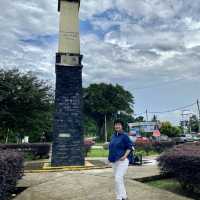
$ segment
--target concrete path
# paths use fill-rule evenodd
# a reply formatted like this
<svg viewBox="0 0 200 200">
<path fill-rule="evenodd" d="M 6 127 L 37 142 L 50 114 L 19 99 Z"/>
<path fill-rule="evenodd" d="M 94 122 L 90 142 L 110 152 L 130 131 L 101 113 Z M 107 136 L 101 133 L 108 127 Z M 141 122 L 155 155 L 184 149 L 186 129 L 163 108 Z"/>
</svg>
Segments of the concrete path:
<svg viewBox="0 0 200 200">
<path fill-rule="evenodd" d="M 25 186 L 30 187 L 14 199 L 17 200 L 79 200 L 115 200 L 114 187 L 112 173 L 112 169 L 105 169 L 103 170 L 91 170 L 79 172 L 71 172 L 49 173 L 32 174 L 28 174 L 19 182 L 19 186 Z M 158 175 L 159 173 L 157 166 L 133 166 L 135 167 L 130 167 L 126 176 L 126 186 L 128 195 L 130 200 L 184 200 L 190 199 L 172 193 L 167 191 L 161 190 L 133 180 L 133 179 L 137 178 L 141 178 L 148 177 L 154 175 Z"/>
</svg>

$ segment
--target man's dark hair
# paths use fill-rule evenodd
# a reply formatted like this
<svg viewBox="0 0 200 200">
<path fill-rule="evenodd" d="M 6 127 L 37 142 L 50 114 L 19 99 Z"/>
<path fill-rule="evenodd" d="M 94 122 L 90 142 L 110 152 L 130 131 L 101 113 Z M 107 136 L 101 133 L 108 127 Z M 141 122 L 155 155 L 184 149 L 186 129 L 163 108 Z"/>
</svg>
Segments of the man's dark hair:
<svg viewBox="0 0 200 200">
<path fill-rule="evenodd" d="M 116 124 L 121 124 L 124 129 L 124 122 L 122 120 L 118 119 L 117 118 L 114 122 L 114 126 Z"/>
</svg>

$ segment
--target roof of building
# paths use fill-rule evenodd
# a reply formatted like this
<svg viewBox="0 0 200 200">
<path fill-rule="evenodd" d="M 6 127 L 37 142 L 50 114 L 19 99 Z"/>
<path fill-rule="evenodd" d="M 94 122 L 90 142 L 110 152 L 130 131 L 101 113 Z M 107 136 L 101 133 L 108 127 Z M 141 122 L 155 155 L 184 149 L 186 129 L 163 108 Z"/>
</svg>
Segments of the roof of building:
<svg viewBox="0 0 200 200">
<path fill-rule="evenodd" d="M 159 124 L 159 122 L 145 121 L 143 122 L 138 122 L 128 123 L 129 126 L 134 126 L 132 127 L 137 126 L 153 126 Z"/>
<path fill-rule="evenodd" d="M 79 8 L 80 6 L 80 1 L 82 0 L 62 0 L 62 1 L 76 2 L 79 3 Z M 58 1 L 58 11 L 60 11 L 60 2 L 61 0 L 59 0 Z"/>
</svg>

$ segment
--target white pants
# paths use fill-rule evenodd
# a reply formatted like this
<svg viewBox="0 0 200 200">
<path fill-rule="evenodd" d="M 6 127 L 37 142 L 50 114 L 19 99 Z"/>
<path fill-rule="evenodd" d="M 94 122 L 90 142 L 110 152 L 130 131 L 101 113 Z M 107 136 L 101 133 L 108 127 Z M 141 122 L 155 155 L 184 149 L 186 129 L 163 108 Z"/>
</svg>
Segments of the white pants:
<svg viewBox="0 0 200 200">
<path fill-rule="evenodd" d="M 125 190 L 124 180 L 124 176 L 126 173 L 128 169 L 129 161 L 130 160 L 126 159 L 123 161 L 118 161 L 114 163 L 112 163 L 112 167 L 114 172 L 115 182 L 115 189 L 117 200 L 122 200 L 122 198 L 125 199 L 127 198 L 126 189 Z"/>
</svg>

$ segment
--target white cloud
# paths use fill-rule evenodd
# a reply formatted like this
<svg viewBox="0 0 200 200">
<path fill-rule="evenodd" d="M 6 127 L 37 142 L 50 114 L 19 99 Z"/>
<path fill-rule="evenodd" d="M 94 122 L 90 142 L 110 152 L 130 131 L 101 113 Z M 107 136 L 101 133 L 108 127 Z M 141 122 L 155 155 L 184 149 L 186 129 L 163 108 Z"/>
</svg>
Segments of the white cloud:
<svg viewBox="0 0 200 200">
<path fill-rule="evenodd" d="M 92 82 L 102 82 L 102 81 L 121 84 L 131 91 L 134 91 L 134 88 L 151 85 L 155 83 L 184 79 L 186 81 L 198 81 L 200 77 L 200 70 L 199 66 L 200 60 L 200 13 L 199 15 L 200 6 L 199 1 L 185 0 L 103 0 L 86 0 L 81 2 L 80 17 L 83 20 L 89 21 L 94 29 L 81 35 L 81 50 L 84 57 L 84 65 L 83 72 L 84 86 Z M 57 41 L 55 38 L 58 31 L 58 23 L 57 0 L 21 0 L 9 1 L 1 0 L 0 27 L 0 65 L 5 68 L 16 67 L 25 70 L 33 70 L 43 77 L 53 79 L 55 74 L 54 70 L 55 54 L 57 50 Z M 163 97 L 159 97 L 161 102 Z M 51 37 L 55 39 L 47 39 Z"/>
<path fill-rule="evenodd" d="M 57 0 L 51 0 L 51 2 L 48 0 L 39 1 L 31 0 L 27 1 L 25 0 L 7 1 L 3 0 L 5 1 L 1 1 L 1 12 L 0 17 L 1 21 L 0 26 L 1 31 L 0 34 L 0 63 L 1 67 L 7 68 L 11 68 L 16 67 L 22 70 L 30 70 L 41 73 L 42 77 L 47 78 L 52 77 L 54 69 L 54 60 L 57 43 L 48 43 L 44 46 L 39 44 L 34 44 L 34 42 L 37 42 L 37 37 L 42 37 L 48 35 L 57 34 L 58 28 L 58 15 L 56 11 L 57 5 Z M 30 40 L 30 42 L 25 42 L 26 40 Z"/>
<path fill-rule="evenodd" d="M 115 0 L 88 0 L 86 1 L 82 1 L 81 4 L 80 15 L 81 19 L 85 19 L 92 18 L 93 15 L 96 15 L 101 13 L 109 9 L 113 8 L 113 7 Z"/>
</svg>

